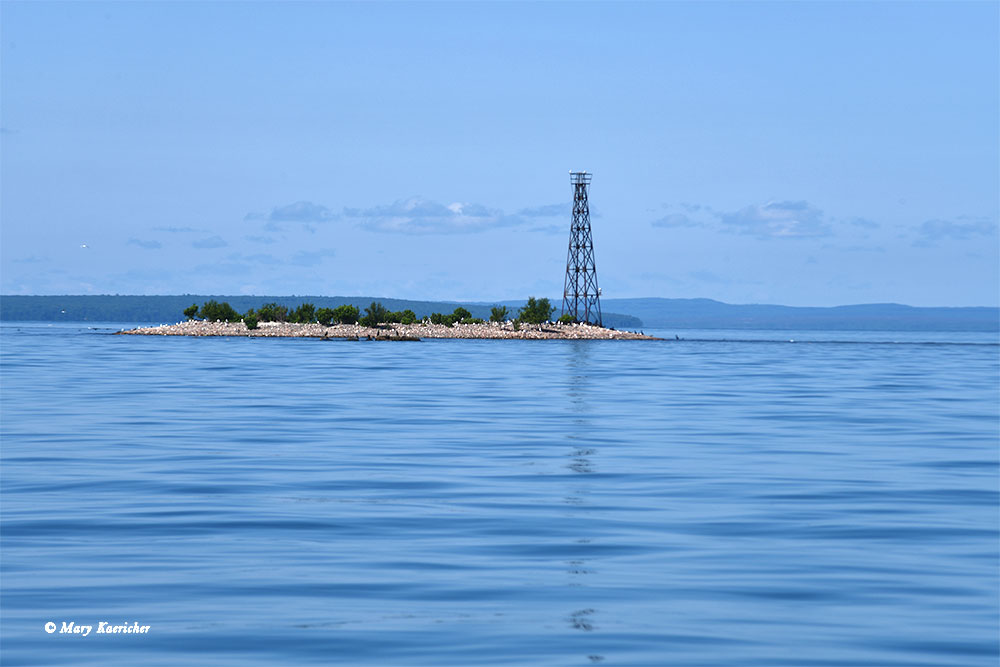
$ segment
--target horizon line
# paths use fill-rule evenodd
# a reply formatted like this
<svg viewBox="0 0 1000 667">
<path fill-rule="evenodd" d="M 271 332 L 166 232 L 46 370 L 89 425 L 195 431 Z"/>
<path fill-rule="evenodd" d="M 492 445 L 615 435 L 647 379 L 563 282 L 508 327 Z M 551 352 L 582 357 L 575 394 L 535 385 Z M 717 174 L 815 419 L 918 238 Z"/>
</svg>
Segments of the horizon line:
<svg viewBox="0 0 1000 667">
<path fill-rule="evenodd" d="M 521 298 L 485 299 L 410 298 L 388 296 L 358 295 L 288 294 L 226 294 L 221 292 L 216 294 L 208 293 L 134 294 L 0 294 L 0 299 L 13 297 L 22 298 L 95 297 L 194 297 L 267 298 L 302 298 L 383 299 L 401 301 L 449 303 L 482 305 L 526 301 L 528 297 Z M 894 306 L 910 308 L 967 308 L 1000 309 L 1000 305 L 914 305 L 898 302 L 870 302 L 829 305 L 791 305 L 779 303 L 761 302 L 733 303 L 707 297 L 663 297 L 655 296 L 633 297 L 605 297 L 601 301 L 650 300 L 675 301 L 708 301 L 730 306 L 772 306 L 790 308 L 839 308 L 865 306 Z M 539 297 L 549 298 L 551 303 L 561 302 L 561 297 Z"/>
</svg>

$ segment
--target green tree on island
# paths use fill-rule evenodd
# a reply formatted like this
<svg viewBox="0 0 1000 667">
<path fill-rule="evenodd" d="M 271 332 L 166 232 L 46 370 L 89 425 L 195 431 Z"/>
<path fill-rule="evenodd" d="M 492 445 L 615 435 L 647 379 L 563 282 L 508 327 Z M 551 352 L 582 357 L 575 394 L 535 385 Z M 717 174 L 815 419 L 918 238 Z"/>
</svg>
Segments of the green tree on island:
<svg viewBox="0 0 1000 667">
<path fill-rule="evenodd" d="M 314 322 L 316 319 L 316 310 L 314 304 L 308 303 L 303 303 L 289 315 L 289 322 L 306 324 Z"/>
<path fill-rule="evenodd" d="M 271 321 L 283 322 L 287 320 L 288 308 L 273 302 L 261 306 L 257 313 L 259 320 L 264 322 Z"/>
<path fill-rule="evenodd" d="M 535 324 L 541 324 L 548 321 L 555 309 L 546 298 L 536 300 L 534 297 L 529 297 L 526 305 L 520 309 L 520 320 L 526 323 Z"/>
<path fill-rule="evenodd" d="M 316 319 L 318 323 L 324 326 L 329 326 L 333 323 L 334 315 L 333 309 L 327 308 L 321 308 L 316 310 Z"/>
<path fill-rule="evenodd" d="M 354 324 L 358 322 L 360 314 L 359 309 L 355 306 L 348 304 L 337 307 L 333 312 L 333 317 L 334 321 L 340 324 Z"/>
<path fill-rule="evenodd" d="M 394 313 L 395 317 L 392 320 L 406 325 L 414 324 L 416 321 L 416 314 L 410 308 L 403 311 Z"/>
<path fill-rule="evenodd" d="M 249 330 L 253 330 L 258 328 L 258 318 L 256 314 L 253 309 L 249 309 L 243 317 L 243 321 Z"/>
<path fill-rule="evenodd" d="M 360 320 L 360 324 L 367 327 L 375 327 L 384 322 L 388 321 L 388 311 L 380 302 L 373 302 L 366 309 L 366 313 Z"/>
<path fill-rule="evenodd" d="M 201 317 L 207 321 L 215 321 L 238 322 L 242 319 L 240 315 L 228 302 L 219 303 L 214 300 L 211 300 L 203 304 L 200 310 Z"/>
<path fill-rule="evenodd" d="M 444 315 L 440 313 L 432 313 L 429 318 L 432 324 L 444 325 L 450 327 L 457 323 L 467 324 L 480 323 L 484 321 L 479 318 L 472 318 L 470 312 L 462 306 L 456 308 L 452 314 Z"/>
<path fill-rule="evenodd" d="M 206 321 L 244 322 L 249 329 L 255 329 L 260 322 L 285 322 L 306 324 L 316 322 L 326 326 L 334 324 L 360 324 L 367 327 L 376 327 L 385 323 L 415 324 L 418 319 L 413 310 L 389 311 L 381 302 L 372 302 L 366 309 L 363 318 L 355 305 L 345 304 L 334 309 L 326 308 L 317 309 L 313 303 L 303 303 L 290 312 L 288 308 L 275 302 L 264 304 L 256 312 L 251 308 L 242 316 L 227 302 L 219 303 L 211 299 L 199 309 L 196 303 L 182 311 L 189 320 L 200 317 Z M 513 321 L 516 331 L 521 323 L 539 324 L 549 321 L 555 309 L 547 298 L 537 299 L 529 297 L 525 306 L 520 309 L 519 317 Z M 431 323 L 450 327 L 456 324 L 483 324 L 484 320 L 473 316 L 467 308 L 458 305 L 451 314 L 431 313 L 428 319 Z M 510 314 L 506 306 L 494 306 L 491 310 L 490 321 L 496 323 L 505 322 Z M 558 321 L 566 323 L 575 321 L 570 315 L 564 315 Z"/>
</svg>

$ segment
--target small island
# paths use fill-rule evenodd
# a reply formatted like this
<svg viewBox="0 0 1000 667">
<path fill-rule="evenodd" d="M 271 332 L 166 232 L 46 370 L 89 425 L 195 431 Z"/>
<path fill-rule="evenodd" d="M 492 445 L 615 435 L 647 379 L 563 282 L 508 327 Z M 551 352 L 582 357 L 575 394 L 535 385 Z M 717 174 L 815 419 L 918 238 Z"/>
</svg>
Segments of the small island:
<svg viewBox="0 0 1000 667">
<path fill-rule="evenodd" d="M 658 340 L 642 333 L 617 330 L 577 321 L 565 316 L 550 322 L 554 309 L 547 298 L 537 299 L 531 297 L 516 317 L 510 317 L 506 307 L 498 306 L 492 309 L 490 321 L 472 317 L 468 310 L 460 306 L 451 314 L 432 313 L 429 317 L 419 318 L 411 311 L 393 312 L 374 301 L 362 316 L 357 306 L 346 305 L 333 309 L 325 308 L 317 309 L 311 304 L 303 304 L 294 310 L 272 303 L 240 315 L 228 303 L 206 302 L 200 309 L 195 303 L 183 312 L 188 321 L 120 331 L 118 335 L 281 337 L 300 337 L 339 340 L 418 341 L 425 338 L 488 339 L 641 340 Z"/>
</svg>

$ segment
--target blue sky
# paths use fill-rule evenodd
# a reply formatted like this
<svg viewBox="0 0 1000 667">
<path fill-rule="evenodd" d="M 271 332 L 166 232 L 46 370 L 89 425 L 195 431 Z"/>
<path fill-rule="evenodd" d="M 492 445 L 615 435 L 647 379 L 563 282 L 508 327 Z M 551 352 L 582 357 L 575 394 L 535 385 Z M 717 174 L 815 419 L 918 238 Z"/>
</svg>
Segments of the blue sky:
<svg viewBox="0 0 1000 667">
<path fill-rule="evenodd" d="M 706 297 L 734 303 L 829 305 L 890 301 L 918 305 L 997 305 L 1000 301 L 1000 37 L 1000 3 L 766 3 L 33 3 L 4 1 L 2 11 L 2 146 L 0 292 L 7 294 L 165 294 L 188 293 L 353 295 L 484 300 L 561 295 L 570 217 L 569 169 L 592 171 L 591 208 L 599 282 L 606 297 Z"/>
</svg>

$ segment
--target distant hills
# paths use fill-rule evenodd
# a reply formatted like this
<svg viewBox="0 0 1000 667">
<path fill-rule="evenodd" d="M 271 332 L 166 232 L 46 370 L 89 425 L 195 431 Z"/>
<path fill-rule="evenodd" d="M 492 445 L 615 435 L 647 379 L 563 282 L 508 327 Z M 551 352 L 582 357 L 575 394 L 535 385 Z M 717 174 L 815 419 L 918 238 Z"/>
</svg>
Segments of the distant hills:
<svg viewBox="0 0 1000 667">
<path fill-rule="evenodd" d="M 831 307 L 796 307 L 776 305 L 735 305 L 707 299 L 631 298 L 627 299 L 601 299 L 605 325 L 621 329 L 658 328 L 690 329 L 697 328 L 821 330 L 885 330 L 1000 331 L 1000 307 L 914 307 L 897 304 L 868 304 Z M 362 309 L 377 300 L 391 310 L 411 309 L 420 317 L 434 312 L 450 312 L 461 304 L 476 317 L 488 318 L 491 305 L 505 305 L 513 313 L 524 301 L 480 302 L 419 301 L 366 296 L 355 297 L 207 295 L 133 296 L 111 295 L 34 296 L 0 296 L 0 321 L 55 321 L 174 322 L 183 319 L 182 310 L 194 303 L 201 304 L 208 300 L 227 301 L 240 312 L 271 302 L 293 307 L 305 302 L 324 308 L 352 304 Z M 551 299 L 554 305 L 559 305 L 560 299 Z"/>
<path fill-rule="evenodd" d="M 1000 307 L 913 307 L 894 303 L 850 305 L 831 307 L 796 307 L 776 305 L 734 305 L 708 299 L 637 298 L 633 299 L 602 299 L 602 306 L 638 317 L 648 328 L 695 328 L 820 330 L 1000 331 Z"/>
</svg>

